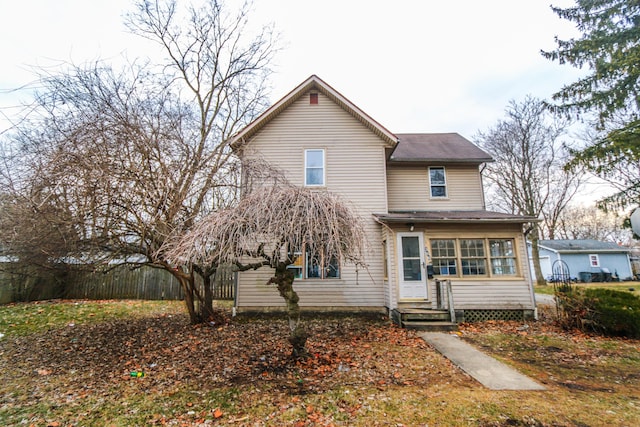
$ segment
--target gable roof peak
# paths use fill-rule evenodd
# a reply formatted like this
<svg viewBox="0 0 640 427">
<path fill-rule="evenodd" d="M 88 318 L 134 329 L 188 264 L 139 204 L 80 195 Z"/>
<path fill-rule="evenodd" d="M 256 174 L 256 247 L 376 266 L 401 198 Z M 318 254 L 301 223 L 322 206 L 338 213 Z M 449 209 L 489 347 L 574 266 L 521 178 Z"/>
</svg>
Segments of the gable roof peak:
<svg viewBox="0 0 640 427">
<path fill-rule="evenodd" d="M 309 90 L 317 90 L 325 95 L 373 132 L 385 142 L 389 148 L 394 147 L 397 143 L 398 138 L 392 133 L 315 74 L 313 74 L 306 79 L 273 105 L 272 105 L 248 125 L 231 137 L 230 141 L 232 148 L 237 149 L 261 129 L 270 121 L 297 100 Z"/>
</svg>

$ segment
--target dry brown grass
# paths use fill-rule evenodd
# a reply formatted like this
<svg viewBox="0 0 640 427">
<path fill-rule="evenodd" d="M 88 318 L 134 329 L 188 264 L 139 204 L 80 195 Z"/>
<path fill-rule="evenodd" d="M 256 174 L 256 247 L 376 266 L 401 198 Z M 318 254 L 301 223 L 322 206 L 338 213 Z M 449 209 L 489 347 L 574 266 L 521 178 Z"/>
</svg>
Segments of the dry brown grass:
<svg viewBox="0 0 640 427">
<path fill-rule="evenodd" d="M 70 326 L 65 322 L 46 331 L 19 336 L 7 335 L 0 342 L 0 425 L 163 425 L 304 426 L 606 426 L 640 425 L 640 341 L 602 338 L 565 332 L 553 326 L 552 310 L 546 310 L 541 321 L 527 324 L 508 322 L 462 325 L 460 336 L 547 386 L 547 392 L 491 391 L 478 384 L 409 331 L 390 326 L 386 319 L 361 317 L 328 317 L 309 321 L 311 358 L 305 361 L 290 361 L 285 321 L 273 318 L 247 319 L 216 327 L 192 327 L 179 305 L 169 303 L 157 312 L 124 320 L 115 319 Z M 146 376 L 132 379 L 129 371 L 143 369 Z M 114 303 L 105 303 L 104 310 L 113 310 Z"/>
</svg>

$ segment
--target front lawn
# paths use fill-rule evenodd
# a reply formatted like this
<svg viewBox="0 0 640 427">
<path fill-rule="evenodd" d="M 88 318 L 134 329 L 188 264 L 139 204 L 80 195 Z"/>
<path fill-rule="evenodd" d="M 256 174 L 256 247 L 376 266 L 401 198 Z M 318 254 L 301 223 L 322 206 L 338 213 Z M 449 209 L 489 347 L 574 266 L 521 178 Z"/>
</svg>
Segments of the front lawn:
<svg viewBox="0 0 640 427">
<path fill-rule="evenodd" d="M 630 292 L 637 296 L 640 296 L 640 282 L 636 281 L 630 281 L 628 282 L 607 282 L 585 283 L 581 283 L 571 284 L 574 286 L 588 288 L 602 288 Z M 552 295 L 554 294 L 554 287 L 551 283 L 545 286 L 535 286 L 534 289 L 536 293 Z"/>
<path fill-rule="evenodd" d="M 608 339 L 567 333 L 556 328 L 547 315 L 535 323 L 492 322 L 462 326 L 459 335 L 547 386 L 548 392 L 492 391 L 484 388 L 410 332 L 393 326 L 382 316 L 320 318 L 308 321 L 310 358 L 303 361 L 290 361 L 286 321 L 270 317 L 235 320 L 226 325 L 190 326 L 179 302 L 90 302 L 81 316 L 76 301 L 0 306 L 0 409 L 0 425 L 54 426 L 211 425 L 255 426 L 519 426 L 640 425 L 640 341 Z M 130 376 L 131 372 L 144 372 L 144 376 Z"/>
</svg>

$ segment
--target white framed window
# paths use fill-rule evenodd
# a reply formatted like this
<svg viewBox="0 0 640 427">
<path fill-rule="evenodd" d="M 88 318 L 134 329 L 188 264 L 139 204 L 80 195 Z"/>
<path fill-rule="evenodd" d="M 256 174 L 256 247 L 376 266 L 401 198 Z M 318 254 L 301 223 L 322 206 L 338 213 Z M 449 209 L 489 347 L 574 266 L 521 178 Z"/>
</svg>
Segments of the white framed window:
<svg viewBox="0 0 640 427">
<path fill-rule="evenodd" d="M 445 167 L 429 167 L 430 196 L 432 198 L 447 198 L 446 178 Z"/>
<path fill-rule="evenodd" d="M 589 258 L 590 267 L 600 267 L 599 256 L 596 254 L 591 254 L 590 253 Z"/>
<path fill-rule="evenodd" d="M 307 149 L 305 152 L 305 186 L 325 186 L 325 149 Z"/>
</svg>

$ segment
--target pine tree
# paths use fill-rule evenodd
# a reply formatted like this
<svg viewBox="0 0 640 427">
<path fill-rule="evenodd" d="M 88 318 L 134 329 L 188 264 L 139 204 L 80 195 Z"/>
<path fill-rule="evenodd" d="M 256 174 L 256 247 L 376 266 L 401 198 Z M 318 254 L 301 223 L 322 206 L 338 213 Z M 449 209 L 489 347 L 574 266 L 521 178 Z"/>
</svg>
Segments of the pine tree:
<svg viewBox="0 0 640 427">
<path fill-rule="evenodd" d="M 640 0 L 576 0 L 576 6 L 564 9 L 552 7 L 553 11 L 562 18 L 574 22 L 583 35 L 579 39 L 557 40 L 557 50 L 542 53 L 546 58 L 578 67 L 588 67 L 592 73 L 565 87 L 552 96 L 556 103 L 549 106 L 555 111 L 567 113 L 597 113 L 597 127 L 602 133 L 592 144 L 583 150 L 574 153 L 574 158 L 566 167 L 583 166 L 615 185 L 618 191 L 600 202 L 601 207 L 623 207 L 640 203 Z"/>
</svg>

